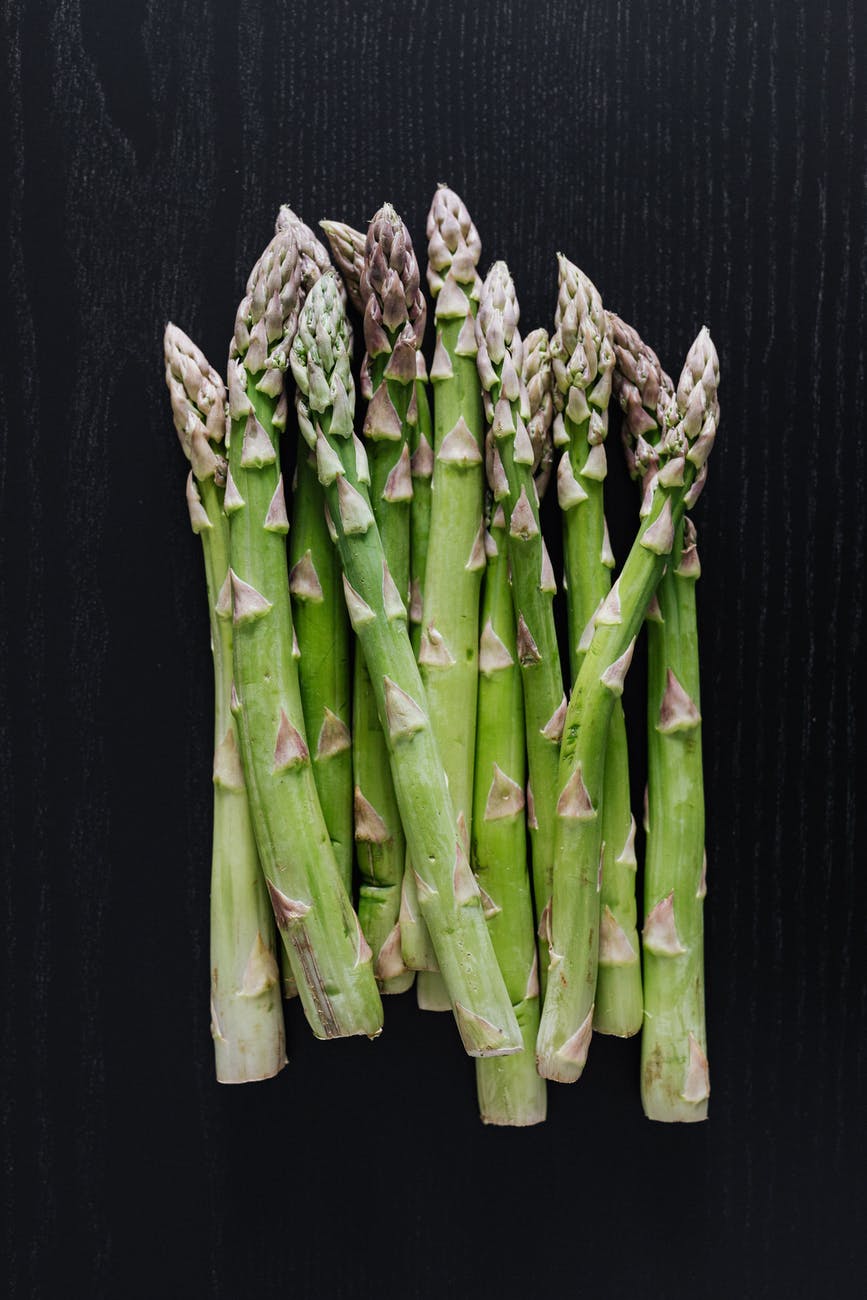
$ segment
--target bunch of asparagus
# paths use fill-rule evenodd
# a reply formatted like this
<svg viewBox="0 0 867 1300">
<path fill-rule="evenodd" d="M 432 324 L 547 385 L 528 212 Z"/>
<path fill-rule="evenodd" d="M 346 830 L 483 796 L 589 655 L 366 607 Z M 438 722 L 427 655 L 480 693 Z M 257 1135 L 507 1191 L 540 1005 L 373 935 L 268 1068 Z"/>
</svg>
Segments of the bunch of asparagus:
<svg viewBox="0 0 867 1300">
<path fill-rule="evenodd" d="M 284 207 L 238 306 L 224 380 L 176 325 L 165 327 L 165 366 L 175 426 L 190 464 L 186 493 L 192 527 L 203 543 L 215 673 L 214 816 L 211 894 L 211 1023 L 218 1081 L 241 1082 L 274 1076 L 286 1062 L 282 1000 L 296 995 L 317 1038 L 381 1033 L 384 995 L 415 989 L 420 1008 L 452 1011 L 465 1052 L 476 1059 L 479 1111 L 485 1123 L 526 1126 L 546 1118 L 546 1079 L 574 1082 L 584 1070 L 593 1031 L 627 1037 L 642 1029 L 641 1099 L 650 1119 L 696 1121 L 708 1113 L 702 926 L 705 868 L 695 584 L 699 571 L 695 529 L 687 513 L 702 489 L 719 418 L 717 357 L 706 329 L 695 339 L 676 387 L 635 331 L 603 306 L 595 285 L 561 254 L 554 328 L 520 336 L 516 285 L 502 260 L 480 278 L 481 238 L 462 199 L 441 185 L 428 214 L 428 277 L 435 336 L 430 371 L 421 352 L 428 310 L 411 236 L 396 210 L 385 203 L 365 231 L 324 220 L 331 253 L 301 219 Z M 637 637 L 648 626 L 648 774 L 643 931 L 638 937 L 636 824 L 631 812 L 623 687 Z M 635 541 L 617 576 L 603 509 L 610 396 L 621 405 L 626 463 L 641 489 Z M 562 521 L 568 662 L 561 664 L 555 622 L 557 582 L 542 532 L 539 501 L 553 477 Z M 354 373 L 352 313 L 360 319 L 365 356 Z"/>
</svg>

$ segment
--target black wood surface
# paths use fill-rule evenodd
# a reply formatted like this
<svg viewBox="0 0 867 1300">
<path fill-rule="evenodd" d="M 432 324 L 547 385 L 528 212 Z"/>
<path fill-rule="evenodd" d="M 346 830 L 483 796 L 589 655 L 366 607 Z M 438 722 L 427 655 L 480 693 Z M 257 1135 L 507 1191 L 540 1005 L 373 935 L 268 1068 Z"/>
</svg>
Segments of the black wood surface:
<svg viewBox="0 0 867 1300">
<path fill-rule="evenodd" d="M 18 1296 L 416 1298 L 502 1294 L 684 1297 L 861 1295 L 865 1060 L 864 715 L 865 323 L 867 24 L 859 0 L 593 0 L 587 3 L 301 3 L 69 0 L 58 3 L 4 3 L 3 218 L 10 273 L 3 306 L 0 842 L 3 856 L 3 1126 L 8 1294 Z M 275 1082 L 232 1090 L 214 1084 L 207 1014 L 211 686 L 201 558 L 185 517 L 184 474 L 162 380 L 161 329 L 173 318 L 221 365 L 245 274 L 269 236 L 278 203 L 362 224 L 386 197 L 404 213 L 421 251 L 429 196 L 442 178 L 465 196 L 482 235 L 485 261 L 510 260 L 528 329 L 553 315 L 556 249 L 569 253 L 675 369 L 700 324 L 709 324 L 721 355 L 723 424 L 696 519 L 704 570 L 699 589 L 708 806 L 708 1004 L 713 1093 L 709 1123 L 686 1129 L 650 1125 L 640 1114 L 637 1044 L 595 1039 L 587 1075 L 575 1088 L 551 1087 L 548 1125 L 522 1133 L 485 1130 L 476 1118 L 473 1077 L 448 1017 L 417 1014 L 408 997 L 388 1003 L 387 1031 L 377 1043 L 314 1043 L 294 1006 L 289 1015 L 291 1065 Z M 611 472 L 613 542 L 623 556 L 635 510 L 631 485 Z M 637 803 L 641 780 L 640 663 L 631 689 Z"/>
</svg>

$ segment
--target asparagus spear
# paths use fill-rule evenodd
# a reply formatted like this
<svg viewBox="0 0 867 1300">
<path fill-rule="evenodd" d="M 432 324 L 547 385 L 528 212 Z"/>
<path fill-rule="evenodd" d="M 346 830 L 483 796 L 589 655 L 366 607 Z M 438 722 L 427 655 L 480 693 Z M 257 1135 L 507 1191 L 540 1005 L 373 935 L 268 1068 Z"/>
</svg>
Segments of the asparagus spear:
<svg viewBox="0 0 867 1300">
<path fill-rule="evenodd" d="M 391 205 L 386 203 L 370 222 L 360 276 L 360 293 L 364 308 L 365 357 L 362 368 L 362 389 L 369 402 L 363 427 L 367 448 L 371 503 L 389 571 L 403 599 L 409 592 L 410 507 L 413 492 L 408 434 L 418 415 L 414 392 L 417 369 L 417 350 L 425 329 L 426 307 L 419 285 L 419 272 L 409 232 Z M 398 921 L 406 846 L 389 765 L 388 746 L 377 716 L 376 703 L 363 655 L 355 659 L 354 699 L 356 835 L 362 880 L 358 912 L 366 938 L 374 953 L 374 967 L 382 992 L 398 993 L 408 988 L 414 978 L 403 962 Z"/>
<path fill-rule="evenodd" d="M 652 617 L 648 615 L 648 816 L 645 869 L 645 923 L 643 940 L 646 1014 L 642 1043 L 642 1097 L 645 1113 L 650 1119 L 691 1122 L 706 1118 L 709 1089 L 704 1002 L 702 903 L 705 895 L 704 814 L 695 583 L 700 573 L 694 525 L 688 516 L 676 527 L 671 559 L 659 583 Z M 651 446 L 672 395 L 672 385 L 654 353 L 627 324 L 611 316 L 616 353 L 615 390 L 625 411 L 624 436 L 631 472 L 647 480 L 654 473 L 656 457 Z M 677 902 L 676 925 L 671 919 Z"/>
<path fill-rule="evenodd" d="M 613 560 L 603 506 L 603 481 L 607 472 L 605 446 L 614 359 L 611 331 L 596 286 L 560 253 L 556 331 L 552 344 L 556 408 L 555 442 L 564 449 L 558 466 L 558 495 L 563 518 L 568 630 L 571 676 L 575 682 L 584 654 L 583 634 L 610 589 Z M 599 1032 L 623 1036 L 635 1034 L 642 1028 L 643 1008 L 636 915 L 634 820 L 631 810 L 626 726 L 620 699 L 614 702 L 606 752 L 602 817 L 601 914 L 594 1026 Z"/>
<path fill-rule="evenodd" d="M 432 416 L 427 390 L 428 376 L 424 358 L 420 350 L 417 355 L 418 366 L 415 390 L 418 418 L 410 430 L 411 471 L 413 482 L 413 498 L 410 515 L 410 599 L 409 612 L 411 640 L 417 657 L 420 649 L 423 614 L 424 588 L 432 510 L 433 444 L 434 438 Z"/>
<path fill-rule="evenodd" d="M 645 1115 L 654 1120 L 693 1122 L 707 1117 L 709 1086 L 704 999 L 703 940 L 703 902 L 705 894 L 704 811 L 695 583 L 700 571 L 694 526 L 688 516 L 677 529 L 670 564 L 657 587 L 661 622 L 648 626 L 648 727 L 656 732 L 656 754 L 648 769 L 648 805 L 649 825 L 645 862 L 645 918 L 642 938 L 647 1012 L 642 1039 L 641 1092 Z"/>
<path fill-rule="evenodd" d="M 426 706 L 426 700 L 406 628 L 406 608 L 387 565 L 367 492 L 368 467 L 352 438 L 354 391 L 350 367 L 348 327 L 333 275 L 327 274 L 314 286 L 304 306 L 290 360 L 296 381 L 299 428 L 314 451 L 344 570 L 344 586 L 350 618 L 369 669 L 380 718 L 389 746 L 392 773 L 417 881 L 419 901 L 435 945 L 438 962 L 449 987 L 455 1017 L 466 1050 L 472 1056 L 509 1054 L 521 1050 L 521 1035 L 487 933 L 478 888 L 464 853 Z M 402 334 L 390 349 L 387 369 L 396 374 L 414 374 L 415 348 Z"/>
<path fill-rule="evenodd" d="M 311 758 L 317 792 L 346 894 L 352 889 L 353 841 L 353 791 L 351 736 L 350 633 L 343 595 L 339 561 L 327 530 L 315 466 L 303 452 L 299 454 L 292 500 L 292 524 L 289 536 L 289 578 L 294 626 L 299 652 L 298 670 L 305 730 L 313 743 Z"/>
<path fill-rule="evenodd" d="M 413 491 L 410 513 L 410 601 L 409 614 L 413 647 L 418 655 L 421 632 L 423 601 L 423 584 L 429 537 L 431 506 L 431 481 L 433 470 L 433 443 L 431 414 L 427 391 L 428 377 L 424 357 L 419 349 L 417 353 L 417 373 L 415 389 L 418 418 L 409 424 L 409 442 Z M 350 301 L 359 313 L 363 311 L 360 285 L 366 242 L 365 234 L 342 222 L 322 220 L 320 224 L 328 237 L 334 258 L 345 284 Z"/>
<path fill-rule="evenodd" d="M 557 786 L 557 814 L 552 913 L 550 974 L 537 1043 L 537 1066 L 543 1076 L 563 1082 L 575 1081 L 584 1069 L 591 1035 L 598 949 L 602 787 L 606 746 L 614 700 L 621 694 L 638 630 L 673 546 L 678 522 L 700 493 L 717 425 L 718 358 L 707 330 L 703 328 L 691 348 L 679 383 L 676 411 L 658 444 L 659 467 L 654 479 L 648 511 L 620 575 L 595 616 L 593 634 L 571 695 L 565 721 Z M 667 942 L 676 945 L 678 917 L 671 898 L 659 920 Z M 684 1074 L 683 1089 L 692 1090 L 690 1066 Z"/>
<path fill-rule="evenodd" d="M 515 619 L 510 588 L 506 528 L 502 507 L 497 505 L 486 540 L 487 565 L 484 581 L 481 619 L 483 630 L 480 650 L 472 852 L 472 862 L 482 889 L 494 950 L 520 1025 L 525 1050 L 516 1056 L 476 1062 L 476 1075 L 480 1114 L 485 1123 L 525 1127 L 546 1119 L 546 1085 L 535 1069 L 534 1050 L 539 1021 L 539 984 L 532 901 L 526 851 L 525 786 L 526 768 L 522 684 L 517 659 Z"/>
<path fill-rule="evenodd" d="M 348 623 L 342 601 L 334 602 L 333 583 L 340 589 L 340 567 L 322 519 L 306 508 L 311 478 L 302 470 L 293 483 L 292 524 L 289 535 L 290 566 L 294 566 L 304 556 L 307 546 L 298 549 L 297 543 L 308 536 L 313 546 L 310 557 L 324 595 L 321 603 L 305 594 L 298 574 L 293 584 L 293 615 L 303 712 L 307 729 L 317 736 L 317 751 L 312 756 L 313 769 L 324 817 L 347 890 L 351 895 L 352 849 L 352 798 L 351 743 L 347 726 L 345 736 L 339 725 L 329 721 L 320 757 L 318 740 L 323 726 L 323 709 L 328 708 L 342 722 L 350 716 L 340 703 L 351 696 L 348 661 L 342 661 L 349 644 Z M 275 224 L 275 233 L 292 228 L 303 263 L 302 285 L 304 294 L 319 275 L 331 266 L 325 246 L 288 205 L 281 205 Z M 280 944 L 280 963 L 284 997 L 288 999 L 298 995 L 286 948 Z M 329 643 L 329 622 L 331 618 L 342 621 L 335 629 L 334 655 L 323 661 L 323 652 Z M 317 515 L 321 515 L 318 486 L 314 473 L 313 484 Z"/>
<path fill-rule="evenodd" d="M 410 586 L 409 619 L 411 643 L 417 660 L 421 645 L 424 591 L 432 509 L 432 483 L 434 463 L 432 418 L 427 393 L 427 372 L 422 354 L 417 352 L 418 372 L 416 381 L 417 423 L 410 428 L 411 468 L 413 483 L 413 497 L 410 516 Z M 419 908 L 414 876 L 409 861 L 403 877 L 400 916 L 401 945 L 404 958 L 410 967 L 419 971 L 417 994 L 419 1007 L 424 1010 L 449 1011 L 450 1005 L 447 991 L 436 969 L 435 953 Z"/>
<path fill-rule="evenodd" d="M 410 597 L 409 606 L 410 634 L 414 652 L 418 656 L 421 638 L 424 578 L 428 549 L 432 499 L 433 452 L 432 420 L 427 392 L 427 373 L 423 355 L 419 349 L 416 358 L 418 368 L 415 389 L 418 418 L 409 425 L 410 464 L 413 490 L 410 511 Z M 420 913 L 412 870 L 407 862 L 402 879 L 400 917 L 401 955 L 407 966 L 418 971 L 435 971 L 436 961 L 433 946 Z M 345 223 L 333 221 L 322 221 L 336 262 L 346 284 L 350 300 L 359 311 L 363 310 L 360 284 L 367 236 Z M 424 1009 L 450 1010 L 450 1002 L 437 981 L 419 982 L 420 1000 Z"/>
<path fill-rule="evenodd" d="M 265 883 L 260 870 L 239 754 L 237 730 L 230 708 L 232 681 L 232 624 L 217 616 L 217 602 L 229 568 L 228 523 L 222 509 L 226 464 L 220 452 L 225 428 L 225 392 L 223 381 L 194 343 L 177 327 L 169 323 L 164 336 L 166 375 L 176 430 L 191 466 L 186 491 L 192 529 L 202 540 L 205 565 L 215 677 L 214 790 L 214 822 L 211 883 L 211 1025 L 218 1082 L 237 1083 L 272 1077 L 286 1064 L 284 1027 L 279 995 L 273 920 Z"/>
<path fill-rule="evenodd" d="M 326 234 L 330 245 L 334 261 L 341 275 L 350 302 L 360 314 L 365 310 L 360 285 L 366 245 L 366 234 L 344 223 L 330 220 L 322 220 L 319 224 Z"/>
<path fill-rule="evenodd" d="M 231 435 L 224 507 L 230 519 L 232 566 L 219 606 L 232 614 L 234 628 L 236 713 L 258 847 L 273 906 L 307 1018 L 318 1038 L 381 1031 L 382 1009 L 371 967 L 371 954 L 344 888 L 316 791 L 301 703 L 297 666 L 292 650 L 294 640 L 284 537 L 288 529 L 279 454 L 279 434 L 287 422 L 283 375 L 304 291 L 315 276 L 291 226 L 278 232 L 255 265 L 237 314 L 228 378 Z"/>
<path fill-rule="evenodd" d="M 339 560 L 328 533 L 315 468 L 303 454 L 298 459 L 292 497 L 292 519 L 288 542 L 294 632 L 299 653 L 298 671 L 306 733 L 316 740 L 311 759 L 322 811 L 347 893 L 351 893 L 353 849 L 352 758 L 350 730 L 350 632 L 343 597 Z M 320 275 L 331 266 L 327 251 L 311 229 L 286 205 L 281 206 L 274 231 L 292 230 L 303 264 L 302 282 L 305 294 Z"/>
<path fill-rule="evenodd" d="M 434 388 L 434 460 L 428 553 L 424 579 L 422 622 L 418 656 L 436 738 L 448 781 L 449 791 L 468 852 L 471 827 L 478 665 L 478 626 L 481 578 L 485 565 L 483 513 L 483 418 L 481 392 L 475 364 L 476 345 L 473 325 L 480 284 L 477 268 L 482 243 L 464 202 L 451 190 L 441 185 L 434 195 L 427 223 L 429 265 L 426 278 L 435 301 L 436 349 L 430 377 Z M 420 1001 L 432 1010 L 442 1006 L 436 978 L 419 980 Z"/>
<path fill-rule="evenodd" d="M 541 935 L 547 935 L 553 858 L 558 756 L 566 706 L 553 613 L 553 596 L 557 585 L 540 529 L 537 493 L 534 482 L 535 453 L 525 423 L 530 413 L 526 389 L 520 381 L 524 353 L 518 327 L 519 310 L 513 282 L 505 262 L 496 262 L 484 282 L 476 324 L 477 362 L 493 439 L 490 475 L 495 500 L 502 502 L 509 523 L 508 544 L 517 627 L 517 647 L 522 679 L 529 769 L 528 815 L 531 837 L 534 894 Z M 547 973 L 547 953 L 543 948 L 540 963 L 543 987 Z"/>
<path fill-rule="evenodd" d="M 549 334 L 546 329 L 540 327 L 530 332 L 523 341 L 523 350 L 521 378 L 526 388 L 530 415 L 526 427 L 534 453 L 534 477 L 537 495 L 541 499 L 546 491 L 552 469 L 554 456 L 551 429 L 554 416 L 553 376 Z"/>
</svg>

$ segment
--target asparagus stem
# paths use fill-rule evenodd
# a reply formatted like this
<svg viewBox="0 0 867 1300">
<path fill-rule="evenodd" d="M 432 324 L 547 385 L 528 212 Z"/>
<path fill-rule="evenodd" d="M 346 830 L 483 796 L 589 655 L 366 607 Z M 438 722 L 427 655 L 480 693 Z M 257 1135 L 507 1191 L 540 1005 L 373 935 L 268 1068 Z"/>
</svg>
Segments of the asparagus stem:
<svg viewBox="0 0 867 1300">
<path fill-rule="evenodd" d="M 493 945 L 522 1033 L 525 1051 L 513 1057 L 476 1062 L 476 1075 L 480 1114 L 485 1123 L 523 1127 L 546 1119 L 546 1085 L 535 1069 L 534 1050 L 540 1015 L 538 967 L 526 849 L 525 795 L 526 767 L 522 685 L 517 659 L 515 620 L 509 578 L 506 530 L 502 507 L 497 507 L 486 542 L 487 561 L 481 615 L 483 644 L 480 659 L 472 847 L 472 861 L 479 880 Z"/>
<path fill-rule="evenodd" d="M 255 845 L 239 752 L 237 729 L 230 710 L 232 679 L 232 626 L 217 617 L 216 605 L 229 568 L 228 524 L 222 509 L 225 462 L 215 449 L 223 440 L 225 393 L 223 382 L 196 346 L 175 326 L 169 323 L 165 332 L 166 377 L 176 426 L 185 452 L 193 467 L 187 481 L 187 499 L 193 531 L 202 538 L 215 677 L 213 835 L 211 881 L 211 1026 L 217 1081 L 235 1084 L 274 1076 L 286 1062 L 283 1016 L 280 1003 L 273 919 Z"/>
<path fill-rule="evenodd" d="M 557 786 L 557 816 L 551 928 L 550 976 L 537 1040 L 537 1065 L 542 1076 L 564 1082 L 575 1081 L 583 1071 L 591 1038 L 598 948 L 602 794 L 604 762 L 613 703 L 622 691 L 636 636 L 674 543 L 675 532 L 685 508 L 693 504 L 702 486 L 718 420 L 716 397 L 719 364 L 707 330 L 702 330 L 689 352 L 678 388 L 677 417 L 666 429 L 658 447 L 659 463 L 648 511 L 620 575 L 594 619 L 594 631 L 572 691 L 565 721 Z"/>
<path fill-rule="evenodd" d="M 353 851 L 350 660 L 350 632 L 343 598 L 339 560 L 327 532 L 315 470 L 302 455 L 296 468 L 289 539 L 290 584 L 294 628 L 299 656 L 299 680 L 306 731 L 316 742 L 311 758 L 320 803 L 346 891 L 351 895 Z M 326 249 L 314 233 L 287 205 L 280 207 L 274 232 L 292 231 L 303 265 L 302 281 L 305 291 L 331 264 Z M 296 992 L 289 976 L 287 993 Z"/>
<path fill-rule="evenodd" d="M 427 392 L 428 376 L 423 354 L 418 350 L 415 390 L 417 419 L 409 423 L 409 444 L 413 490 L 410 512 L 410 602 L 409 611 L 411 638 L 414 650 L 418 654 L 421 632 L 423 601 L 423 584 L 429 537 L 431 508 L 431 483 L 433 471 L 433 440 L 431 411 Z M 358 311 L 362 313 L 361 278 L 366 242 L 365 234 L 342 222 L 320 221 L 331 245 L 333 255 L 346 287 L 349 299 Z"/>
<path fill-rule="evenodd" d="M 410 619 L 422 604 L 417 654 L 437 743 L 467 854 L 469 849 L 478 668 L 477 663 L 478 621 L 481 575 L 484 568 L 482 505 L 483 501 L 482 415 L 481 394 L 474 359 L 476 348 L 473 327 L 479 280 L 476 268 L 481 247 L 478 233 L 461 198 L 442 185 L 435 193 L 427 223 L 429 246 L 428 282 L 434 297 L 437 340 L 431 381 L 434 386 L 433 466 L 428 543 L 421 600 L 410 604 Z M 446 989 L 434 973 L 426 973 L 418 982 L 419 1007 L 429 1010 L 446 1009 Z M 415 941 L 426 957 L 424 937 L 403 934 L 407 952 Z"/>
<path fill-rule="evenodd" d="M 608 470 L 605 451 L 614 356 L 610 327 L 594 284 L 560 253 L 556 332 L 552 344 L 556 408 L 555 443 L 563 448 L 558 471 L 558 496 L 562 511 L 571 679 L 576 680 L 584 653 L 582 636 L 610 589 L 613 560 L 603 508 L 603 482 Z M 605 760 L 605 799 L 602 811 L 602 873 L 599 954 L 594 1026 L 600 1032 L 626 1037 L 638 1032 L 642 1026 L 643 1008 L 636 915 L 634 825 L 630 804 L 628 756 L 625 720 L 619 698 L 614 702 Z"/>
<path fill-rule="evenodd" d="M 431 410 L 427 391 L 428 379 L 422 352 L 417 353 L 418 370 L 415 387 L 418 416 L 416 423 L 410 427 L 411 470 L 413 485 L 413 496 L 410 514 L 410 597 L 409 612 L 411 641 L 417 658 L 420 647 L 423 612 L 425 575 L 428 551 L 432 506 L 433 446 L 433 430 Z"/>
<path fill-rule="evenodd" d="M 451 1010 L 451 1001 L 446 983 L 439 970 L 419 970 L 417 978 L 417 1004 L 420 1010 L 435 1012 L 447 1012 Z"/>
<path fill-rule="evenodd" d="M 349 895 L 352 887 L 353 841 L 353 793 L 351 741 L 350 632 L 343 596 L 340 563 L 326 526 L 318 478 L 306 455 L 298 457 L 292 503 L 292 524 L 289 536 L 289 580 L 294 628 L 300 653 L 298 670 L 305 730 L 311 741 L 311 759 L 318 795 L 344 888 Z"/>
<path fill-rule="evenodd" d="M 431 416 L 427 393 L 427 375 L 423 356 L 419 350 L 416 356 L 417 372 L 415 392 L 417 419 L 407 420 L 413 498 L 410 504 L 410 596 L 409 611 L 413 649 L 418 654 L 421 631 L 423 578 L 427 553 L 431 504 L 431 480 L 433 465 Z M 420 916 L 413 874 L 410 870 L 402 870 L 400 925 L 402 958 L 412 970 L 434 969 L 435 965 L 433 946 Z M 364 309 L 361 287 L 367 236 L 344 222 L 322 221 L 351 302 L 362 313 Z M 381 774 L 384 764 L 376 771 L 371 757 L 369 782 L 376 782 L 375 802 L 387 803 L 392 816 L 384 819 L 390 825 L 399 824 L 394 816 L 394 796 L 389 773 L 385 772 L 384 789 Z M 368 858 L 367 873 L 372 880 L 397 878 L 397 869 L 379 867 L 375 859 L 376 847 L 359 845 L 359 858 Z M 366 716 L 357 720 L 365 733 L 375 710 L 369 688 L 364 694 Z M 403 976 L 397 975 L 393 992 L 407 986 Z M 435 990 L 439 1009 L 443 1003 L 442 988 Z M 370 385 L 370 369 L 367 365 L 363 372 L 364 381 Z M 393 853 L 395 841 L 389 836 L 388 851 Z M 381 739 L 381 733 L 377 722 L 375 730 Z M 451 1009 L 446 997 L 444 1009 Z"/>
<path fill-rule="evenodd" d="M 360 276 L 366 354 L 362 368 L 362 389 L 369 403 L 363 427 L 367 450 L 371 503 L 389 571 L 402 599 L 409 594 L 410 507 L 413 492 L 408 437 L 411 426 L 417 423 L 417 405 L 414 399 L 418 345 L 424 333 L 426 307 L 419 286 L 418 267 L 409 233 L 390 203 L 383 206 L 370 222 Z M 390 770 L 388 746 L 379 721 L 366 663 L 361 655 L 356 657 L 355 694 L 355 768 L 358 856 L 362 879 L 358 916 L 374 954 L 375 970 L 382 992 L 403 992 L 414 979 L 404 964 L 400 942 L 399 912 L 406 844 Z M 403 339 L 404 368 L 389 365 L 398 338 Z"/>
<path fill-rule="evenodd" d="M 371 967 L 371 955 L 343 885 L 316 790 L 301 703 L 289 593 L 284 536 L 288 528 L 279 453 L 279 433 L 286 421 L 283 370 L 312 264 L 300 251 L 292 225 L 278 232 L 254 268 L 237 315 L 229 375 L 229 403 L 232 426 L 224 507 L 230 518 L 232 566 L 221 607 L 234 623 L 236 714 L 259 852 L 281 935 L 288 952 L 306 1016 L 318 1038 L 355 1034 L 377 1035 L 382 1025 L 382 1009 Z"/>
<path fill-rule="evenodd" d="M 700 572 L 694 525 L 688 517 L 676 530 L 671 559 L 660 581 L 652 616 L 648 613 L 648 818 L 646 829 L 644 958 L 646 1017 L 642 1041 L 642 1099 L 646 1116 L 654 1120 L 691 1122 L 706 1118 L 709 1089 L 704 1004 L 703 939 L 703 901 L 705 893 L 704 812 L 695 584 Z M 648 484 L 658 457 L 650 443 L 672 398 L 672 385 L 655 355 L 632 328 L 612 314 L 611 319 L 616 354 L 615 391 L 625 412 L 624 439 L 630 471 Z"/>
<path fill-rule="evenodd" d="M 534 482 L 535 453 L 525 423 L 530 414 L 527 392 L 521 381 L 523 346 L 517 329 L 519 310 L 512 278 L 505 263 L 496 262 L 485 280 L 476 324 L 477 360 L 492 436 L 488 474 L 495 500 L 502 503 L 509 524 L 508 544 L 517 627 L 517 647 L 522 679 L 529 770 L 528 819 L 531 834 L 533 885 L 540 934 L 546 935 L 552 876 L 558 757 L 566 706 L 553 613 L 556 582 L 540 529 L 537 491 Z M 540 972 L 543 990 L 547 973 L 547 950 L 540 950 Z"/>
<path fill-rule="evenodd" d="M 480 285 L 476 268 L 482 247 L 466 207 L 455 193 L 442 186 L 436 191 L 428 219 L 429 255 L 428 283 L 435 298 L 436 353 L 430 376 L 434 389 L 434 462 L 428 558 L 425 573 L 422 629 L 418 659 L 430 709 L 436 742 L 445 767 L 451 799 L 468 848 L 471 824 L 478 666 L 479 606 L 482 574 L 485 567 L 483 512 L 484 478 L 484 426 L 481 391 L 475 361 L 477 348 L 473 324 Z"/>
<path fill-rule="evenodd" d="M 354 391 L 350 368 L 348 327 L 333 275 L 324 275 L 310 291 L 291 354 L 301 432 L 317 456 L 317 466 L 341 556 L 349 615 L 369 669 L 383 730 L 388 740 L 393 778 L 417 881 L 420 907 L 428 925 L 466 1051 L 472 1056 L 508 1054 L 522 1050 L 521 1036 L 487 933 L 477 885 L 464 854 L 406 625 L 406 608 L 389 570 L 367 492 L 367 466 L 352 438 Z M 415 348 L 403 332 L 388 352 L 387 372 L 415 375 Z"/>
<path fill-rule="evenodd" d="M 422 353 L 417 352 L 417 362 L 419 369 L 416 385 L 419 419 L 410 429 L 411 465 L 413 493 L 410 517 L 411 540 L 410 555 L 410 594 L 409 613 L 411 645 L 417 659 L 421 640 L 424 583 L 428 551 L 432 503 L 433 447 L 432 419 L 427 392 L 427 374 Z M 421 1010 L 448 1010 L 451 1006 L 443 995 L 442 981 L 437 979 L 435 952 L 420 910 L 415 877 L 407 854 L 402 886 L 401 905 L 399 917 L 402 955 L 408 967 L 419 972 L 417 983 L 418 1004 Z"/>
<path fill-rule="evenodd" d="M 660 582 L 657 593 L 661 622 L 648 622 L 649 689 L 648 726 L 655 734 L 654 759 L 648 770 L 649 829 L 645 864 L 645 919 L 643 936 L 647 1013 L 642 1040 L 641 1092 L 645 1115 L 654 1120 L 694 1122 L 706 1118 L 709 1089 L 704 1002 L 703 942 L 704 856 L 704 810 L 695 582 L 700 572 L 694 528 L 688 517 L 678 528 L 670 564 Z"/>
</svg>

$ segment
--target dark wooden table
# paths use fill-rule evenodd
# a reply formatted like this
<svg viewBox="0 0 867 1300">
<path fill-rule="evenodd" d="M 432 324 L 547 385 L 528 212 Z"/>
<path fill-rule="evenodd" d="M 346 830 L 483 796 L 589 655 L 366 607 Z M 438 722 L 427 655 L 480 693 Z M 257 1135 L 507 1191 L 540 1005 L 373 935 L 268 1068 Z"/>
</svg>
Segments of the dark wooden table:
<svg viewBox="0 0 867 1300">
<path fill-rule="evenodd" d="M 422 1298 L 479 1296 L 812 1297 L 861 1295 L 865 1060 L 864 701 L 865 354 L 867 22 L 858 0 L 486 3 L 299 4 L 10 0 L 4 7 L 3 218 L 10 279 L 3 298 L 0 841 L 4 866 L 2 1100 L 8 1293 L 13 1296 Z M 707 907 L 711 1121 L 689 1129 L 652 1126 L 640 1114 L 637 1043 L 597 1040 L 583 1082 L 550 1090 L 550 1122 L 538 1131 L 488 1131 L 476 1119 L 472 1070 L 446 1017 L 420 1016 L 406 997 L 389 1004 L 387 1031 L 377 1043 L 316 1044 L 290 1009 L 291 1066 L 273 1083 L 230 1091 L 214 1084 L 207 1014 L 211 684 L 200 556 L 183 505 L 184 472 L 162 381 L 161 328 L 172 317 L 221 363 L 244 279 L 284 200 L 313 222 L 328 214 L 362 224 L 386 197 L 402 210 L 423 253 L 425 212 L 440 178 L 466 197 L 482 235 L 485 261 L 510 260 L 528 328 L 552 318 L 557 248 L 574 258 L 675 369 L 701 323 L 709 324 L 721 354 L 723 423 L 706 493 L 697 509 L 710 890 Z M 613 542 L 622 557 L 635 515 L 626 475 L 611 474 Z M 637 803 L 641 782 L 640 663 L 632 683 Z"/>
</svg>

